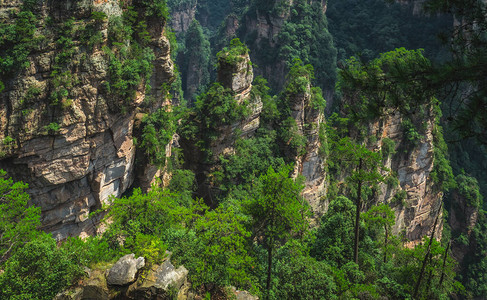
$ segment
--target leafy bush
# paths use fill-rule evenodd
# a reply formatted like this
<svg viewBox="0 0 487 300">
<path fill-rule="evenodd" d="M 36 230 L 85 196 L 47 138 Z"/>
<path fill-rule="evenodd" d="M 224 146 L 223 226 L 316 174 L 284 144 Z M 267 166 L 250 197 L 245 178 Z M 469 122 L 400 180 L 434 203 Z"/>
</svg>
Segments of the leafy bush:
<svg viewBox="0 0 487 300">
<path fill-rule="evenodd" d="M 44 126 L 44 130 L 47 131 L 48 134 L 55 134 L 60 130 L 60 126 L 59 124 L 55 122 L 52 122 L 48 125 Z"/>
<path fill-rule="evenodd" d="M 443 191 L 447 191 L 450 189 L 455 187 L 455 182 L 452 168 L 449 161 L 448 156 L 448 148 L 446 143 L 443 137 L 442 128 L 436 123 L 435 129 L 433 133 L 434 153 L 434 164 L 433 169 L 430 175 L 435 183 L 438 184 L 439 189 Z"/>
<path fill-rule="evenodd" d="M 384 159 L 388 158 L 389 156 L 394 154 L 395 152 L 395 146 L 396 146 L 395 142 L 391 139 L 387 138 L 383 138 L 382 141 L 382 145 L 381 149 L 383 158 Z"/>
<path fill-rule="evenodd" d="M 173 113 L 165 107 L 145 116 L 142 121 L 142 137 L 140 146 L 144 149 L 149 158 L 151 163 L 163 167 L 166 163 L 166 147 L 172 140 L 173 135 L 176 131 L 176 120 Z"/>
<path fill-rule="evenodd" d="M 67 286 L 74 282 L 72 281 L 83 274 L 81 267 L 65 250 L 57 247 L 56 242 L 49 234 L 40 234 L 38 237 L 30 241 L 12 255 L 8 260 L 5 265 L 4 273 L 0 275 L 0 298 L 5 299 L 29 299 L 50 300 L 60 291 Z"/>
<path fill-rule="evenodd" d="M 336 285 L 331 274 L 333 273 L 331 267 L 324 261 L 318 261 L 310 257 L 291 252 L 288 255 L 281 257 L 276 265 L 275 273 L 276 278 L 273 293 L 275 299 L 336 299 Z"/>
<path fill-rule="evenodd" d="M 295 155 L 299 156 L 304 154 L 306 150 L 306 146 L 307 138 L 300 132 L 295 119 L 291 117 L 284 120 L 279 131 L 282 140 L 294 156 Z"/>
<path fill-rule="evenodd" d="M 165 252 L 165 246 L 160 239 L 165 231 L 172 226 L 176 227 L 182 224 L 188 218 L 190 218 L 190 210 L 181 205 L 182 200 L 178 194 L 171 193 L 168 191 L 163 191 L 160 187 L 154 186 L 149 193 L 143 194 L 139 189 L 135 189 L 130 197 L 114 198 L 110 198 L 109 203 L 110 204 L 108 212 L 104 220 L 110 223 L 109 229 L 105 232 L 103 238 L 107 240 L 111 248 L 116 249 L 122 252 L 133 252 L 137 255 L 145 255 L 149 262 L 161 260 Z M 123 241 L 122 245 L 119 241 Z"/>
<path fill-rule="evenodd" d="M 15 182 L 10 178 L 6 178 L 6 171 L 0 170 L 0 265 L 14 252 L 18 249 L 23 247 L 24 244 L 37 236 L 37 227 L 40 226 L 40 208 L 32 206 L 27 206 L 30 199 L 29 195 L 24 190 L 29 186 L 21 182 Z"/>
<path fill-rule="evenodd" d="M 93 263 L 94 264 L 101 262 L 109 262 L 119 258 L 121 254 L 115 249 L 111 248 L 107 240 L 100 237 L 89 237 L 86 239 L 82 239 L 78 237 L 69 237 L 61 246 L 63 250 L 70 254 L 70 255 L 73 260 L 77 265 L 90 267 Z"/>
<path fill-rule="evenodd" d="M 466 198 L 468 205 L 478 208 L 482 202 L 482 196 L 480 193 L 477 179 L 475 178 L 461 174 L 455 177 L 456 184 L 456 188 L 461 195 Z"/>
<path fill-rule="evenodd" d="M 25 68 L 29 66 L 29 61 L 27 58 L 35 44 L 34 34 L 36 30 L 37 19 L 31 11 L 27 10 L 23 10 L 14 16 L 15 20 L 15 24 L 8 24 L 4 23 L 0 24 L 0 74 L 3 78 L 7 75 L 17 70 Z"/>
<path fill-rule="evenodd" d="M 316 241 L 311 249 L 311 255 L 319 260 L 326 260 L 330 265 L 340 267 L 348 262 L 352 260 L 353 238 L 355 204 L 346 197 L 340 196 L 331 201 L 328 211 L 321 219 L 321 223 L 316 235 Z"/>
<path fill-rule="evenodd" d="M 217 53 L 217 58 L 218 60 L 232 65 L 236 64 L 236 63 L 244 60 L 243 56 L 247 54 L 249 50 L 238 38 L 234 38 L 236 39 L 231 40 L 229 47 L 226 47 L 221 51 Z"/>
<path fill-rule="evenodd" d="M 417 146 L 422 137 L 418 132 L 415 126 L 409 119 L 404 119 L 401 124 L 403 131 L 404 136 L 409 144 L 409 145 Z"/>
<path fill-rule="evenodd" d="M 404 190 L 399 190 L 393 197 L 392 202 L 393 204 L 400 205 L 404 206 L 405 202 L 405 200 L 407 197 L 407 192 Z"/>
</svg>

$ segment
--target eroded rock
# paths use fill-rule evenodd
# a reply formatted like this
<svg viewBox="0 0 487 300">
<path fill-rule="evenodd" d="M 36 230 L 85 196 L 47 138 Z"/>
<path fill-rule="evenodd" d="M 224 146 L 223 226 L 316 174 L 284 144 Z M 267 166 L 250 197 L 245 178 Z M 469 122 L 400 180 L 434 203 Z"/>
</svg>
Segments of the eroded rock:
<svg viewBox="0 0 487 300">
<path fill-rule="evenodd" d="M 117 285 L 121 286 L 126 285 L 135 281 L 138 270 L 145 266 L 145 261 L 143 257 L 140 257 L 136 259 L 134 254 L 128 254 L 119 259 L 112 268 L 108 271 L 107 278 L 107 283 L 110 285 Z"/>
</svg>

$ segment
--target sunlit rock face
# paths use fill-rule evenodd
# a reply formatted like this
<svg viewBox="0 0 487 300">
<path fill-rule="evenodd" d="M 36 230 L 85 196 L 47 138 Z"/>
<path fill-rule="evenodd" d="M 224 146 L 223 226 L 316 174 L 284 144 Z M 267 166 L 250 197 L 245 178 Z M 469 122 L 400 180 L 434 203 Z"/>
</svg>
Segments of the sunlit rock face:
<svg viewBox="0 0 487 300">
<path fill-rule="evenodd" d="M 396 214 L 394 233 L 405 237 L 411 246 L 421 241 L 424 236 L 431 234 L 435 221 L 438 215 L 438 224 L 434 235 L 438 238 L 442 235 L 442 211 L 440 210 L 443 194 L 438 186 L 431 177 L 434 165 L 434 140 L 433 133 L 435 129 L 435 118 L 431 109 L 425 108 L 423 116 L 412 116 L 412 123 L 421 124 L 423 129 L 420 140 L 414 145 L 407 141 L 402 124 L 404 117 L 397 112 L 388 114 L 376 121 L 369 124 L 369 136 L 375 137 L 376 141 L 370 143 L 371 148 L 377 151 L 385 147 L 385 139 L 393 140 L 395 146 L 394 153 L 384 159 L 385 167 L 389 169 L 392 174 L 396 174 L 399 181 L 396 187 L 386 183 L 380 184 L 380 189 L 375 201 L 387 203 L 392 207 Z M 397 196 L 403 192 L 404 198 Z"/>
<path fill-rule="evenodd" d="M 82 1 L 41 1 L 35 11 L 38 20 L 35 37 L 42 37 L 37 49 L 28 56 L 29 66 L 4 82 L 5 88 L 0 94 L 0 141 L 12 136 L 16 141 L 1 149 L 0 167 L 16 180 L 21 180 L 29 184 L 28 192 L 34 204 L 42 208 L 42 229 L 54 233 L 56 238 L 64 240 L 67 236 L 93 234 L 96 229 L 96 219 L 88 221 L 88 214 L 105 203 L 110 195 L 119 196 L 132 184 L 134 177 L 135 150 L 133 131 L 136 111 L 149 108 L 143 103 L 146 96 L 145 85 L 138 86 L 135 95 L 135 99 L 120 109 L 118 101 L 110 97 L 105 88 L 108 77 L 108 57 L 101 48 L 107 44 L 109 20 L 122 14 L 122 9 L 116 0 L 86 0 Z M 173 64 L 171 60 L 169 43 L 164 34 L 164 20 L 146 24 L 150 38 L 149 45 L 154 51 L 154 71 L 151 79 L 153 103 L 152 108 L 159 106 L 164 101 L 160 87 L 166 82 L 171 82 L 173 75 Z M 73 54 L 65 68 L 66 74 L 60 77 L 61 83 L 54 81 L 56 56 L 62 51 L 56 41 L 57 37 L 51 28 L 60 28 L 70 17 L 74 17 Z M 92 12 L 104 12 L 107 17 L 100 25 L 101 39 L 99 44 L 89 48 L 77 32 L 92 22 Z M 0 18 L 11 22 L 10 12 L 19 10 L 23 1 L 1 1 L 0 6 Z M 55 106 L 52 102 L 51 95 L 56 86 L 64 86 L 70 95 Z"/>
</svg>

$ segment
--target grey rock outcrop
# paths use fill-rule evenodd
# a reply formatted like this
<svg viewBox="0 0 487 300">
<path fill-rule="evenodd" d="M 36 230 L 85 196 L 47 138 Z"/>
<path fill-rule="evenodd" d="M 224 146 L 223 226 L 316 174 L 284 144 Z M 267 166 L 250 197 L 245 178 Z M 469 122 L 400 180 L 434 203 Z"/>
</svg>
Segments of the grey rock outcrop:
<svg viewBox="0 0 487 300">
<path fill-rule="evenodd" d="M 305 91 L 301 93 L 291 94 L 287 95 L 291 110 L 291 116 L 296 122 L 298 133 L 306 138 L 306 142 L 304 154 L 287 153 L 291 156 L 292 160 L 296 162 L 293 174 L 293 178 L 301 174 L 305 179 L 303 192 L 303 196 L 310 205 L 313 212 L 312 222 L 318 220 L 327 209 L 327 202 L 323 200 L 326 193 L 326 188 L 325 181 L 326 177 L 325 166 L 325 159 L 320 153 L 322 142 L 319 137 L 319 131 L 321 126 L 325 121 L 323 113 L 318 109 L 314 108 L 311 102 L 312 100 L 311 85 L 308 80 Z"/>
<path fill-rule="evenodd" d="M 94 270 L 78 285 L 70 288 L 56 295 L 53 300 L 87 300 L 89 299 L 106 300 L 110 299 L 110 290 L 108 286 L 104 270 Z"/>
<path fill-rule="evenodd" d="M 168 293 L 170 288 L 179 291 L 185 282 L 188 274 L 188 271 L 183 265 L 176 269 L 168 259 L 163 264 L 159 266 L 155 266 L 144 280 L 142 284 L 135 289 L 133 293 L 135 299 L 153 299 L 157 295 L 164 295 Z"/>
<path fill-rule="evenodd" d="M 378 202 L 390 203 L 396 214 L 395 225 L 393 229 L 395 234 L 403 233 L 409 241 L 408 245 L 413 246 L 419 242 L 426 235 L 430 235 L 442 200 L 443 194 L 431 177 L 434 164 L 434 140 L 433 135 L 435 128 L 435 118 L 431 108 L 425 108 L 425 115 L 413 117 L 412 123 L 423 124 L 424 131 L 421 138 L 416 145 L 411 145 L 406 139 L 402 125 L 403 117 L 399 114 L 390 114 L 369 125 L 369 136 L 375 136 L 378 140 L 371 146 L 377 150 L 382 149 L 386 138 L 394 141 L 395 146 L 394 153 L 385 159 L 385 167 L 397 174 L 399 184 L 396 188 L 381 183 L 381 191 L 377 198 Z M 436 230 L 436 238 L 441 237 L 443 224 L 440 211 L 439 224 Z M 393 197 L 401 191 L 405 191 L 405 199 L 399 202 Z"/>
<path fill-rule="evenodd" d="M 193 0 L 191 1 L 187 1 L 175 7 L 171 7 L 171 21 L 170 25 L 176 34 L 183 33 L 187 31 L 191 23 L 194 19 L 196 14 L 197 6 L 197 0 Z"/>
<path fill-rule="evenodd" d="M 170 299 L 169 296 L 175 291 L 178 295 L 178 299 L 194 299 L 194 294 L 189 291 L 190 284 L 187 280 L 188 270 L 183 266 L 175 268 L 168 258 L 160 265 L 154 265 L 141 276 L 139 272 L 133 272 L 142 266 L 143 259 L 134 259 L 134 255 L 130 254 L 121 258 L 107 271 L 100 269 L 92 270 L 89 275 L 81 280 L 74 286 L 56 295 L 55 300 L 79 300 L 98 299 L 102 300 L 115 299 L 127 299 L 131 300 L 150 299 Z M 188 295 L 193 295 L 193 297 L 188 297 Z"/>
<path fill-rule="evenodd" d="M 145 266 L 145 261 L 143 257 L 140 257 L 136 259 L 134 254 L 128 254 L 119 259 L 114 265 L 107 273 L 107 283 L 110 285 L 116 285 L 123 286 L 135 281 L 138 270 Z"/>
</svg>

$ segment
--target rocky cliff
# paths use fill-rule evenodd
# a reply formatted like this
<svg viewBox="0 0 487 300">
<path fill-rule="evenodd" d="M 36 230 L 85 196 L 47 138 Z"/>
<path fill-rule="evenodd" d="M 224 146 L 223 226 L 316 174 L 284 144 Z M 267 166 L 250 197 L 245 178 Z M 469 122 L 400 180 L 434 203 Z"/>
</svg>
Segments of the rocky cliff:
<svg viewBox="0 0 487 300">
<path fill-rule="evenodd" d="M 178 6 L 177 4 L 171 5 L 173 3 L 170 1 L 168 1 L 170 6 L 171 12 L 171 16 L 170 27 L 176 34 L 185 33 L 188 29 L 191 23 L 194 19 L 196 14 L 197 8 L 197 0 L 190 1 L 183 1 Z"/>
<path fill-rule="evenodd" d="M 198 183 L 199 195 L 211 200 L 213 194 L 218 192 L 213 190 L 213 185 L 210 174 L 218 168 L 220 157 L 235 154 L 235 141 L 239 138 L 251 137 L 259 127 L 262 108 L 262 102 L 259 96 L 252 92 L 253 70 L 247 51 L 240 53 L 234 48 L 226 49 L 219 53 L 217 82 L 211 86 L 205 94 L 201 95 L 200 104 L 197 104 L 197 115 L 191 117 L 188 121 L 196 124 L 198 133 L 191 139 L 181 140 L 185 155 L 187 167 L 195 172 Z"/>
<path fill-rule="evenodd" d="M 296 92 L 287 93 L 286 97 L 290 107 L 291 115 L 295 122 L 297 131 L 294 133 L 304 138 L 304 147 L 296 153 L 292 151 L 288 151 L 288 155 L 295 164 L 293 174 L 294 178 L 301 174 L 305 179 L 304 183 L 303 196 L 311 206 L 313 213 L 313 219 L 316 220 L 327 211 L 327 202 L 323 200 L 326 193 L 326 187 L 325 183 L 326 177 L 324 155 L 321 153 L 322 145 L 327 142 L 323 139 L 324 132 L 321 132 L 322 136 L 320 139 L 320 131 L 325 129 L 323 127 L 325 121 L 323 111 L 316 107 L 316 101 L 315 97 L 321 97 L 321 95 L 317 95 L 312 92 L 310 78 L 306 78 L 306 84 Z M 291 86 L 296 83 L 290 82 Z"/>
<path fill-rule="evenodd" d="M 436 218 L 439 212 L 439 225 L 436 230 L 436 238 L 441 237 L 442 229 L 442 212 L 440 208 L 443 196 L 437 183 L 433 180 L 432 175 L 435 162 L 434 145 L 434 133 L 436 129 L 435 118 L 432 109 L 425 108 L 425 114 L 420 116 L 402 116 L 398 113 L 391 113 L 369 125 L 369 142 L 375 150 L 382 150 L 385 167 L 389 169 L 391 174 L 386 183 L 381 184 L 380 192 L 377 198 L 378 202 L 389 203 L 397 215 L 393 230 L 395 234 L 403 234 L 413 245 L 421 240 L 425 236 L 431 233 Z M 422 127 L 421 137 L 415 142 L 411 142 L 406 135 L 405 125 L 411 117 L 412 123 Z"/>
<path fill-rule="evenodd" d="M 154 109 L 164 101 L 164 92 L 161 87 L 172 80 L 173 72 L 169 43 L 165 35 L 164 19 L 151 16 L 139 1 L 125 1 L 124 6 L 116 0 L 85 0 L 81 1 L 39 1 L 33 8 L 23 7 L 21 1 L 0 2 L 0 16 L 2 22 L 10 22 L 16 26 L 23 21 L 24 12 L 32 12 L 33 34 L 36 44 L 27 47 L 26 66 L 15 70 L 1 78 L 5 87 L 0 95 L 0 139 L 2 143 L 0 167 L 15 179 L 27 182 L 33 205 L 41 206 L 43 229 L 54 233 L 58 240 L 70 235 L 92 234 L 95 228 L 94 220 L 88 218 L 88 214 L 103 205 L 111 195 L 119 196 L 133 183 L 135 150 L 133 131 L 135 116 L 137 111 Z M 121 18 L 129 3 L 135 7 L 133 23 L 144 25 L 144 40 L 138 37 L 123 36 Z M 153 70 L 146 70 L 146 76 L 138 69 L 132 79 L 123 74 L 138 58 L 135 49 L 136 45 L 142 47 L 154 66 Z M 155 101 L 145 101 L 148 95 Z M 146 88 L 150 85 L 155 87 L 150 91 Z M 9 52 L 3 48 L 3 55 Z M 123 85 L 128 85 L 129 89 L 124 89 Z"/>
</svg>

